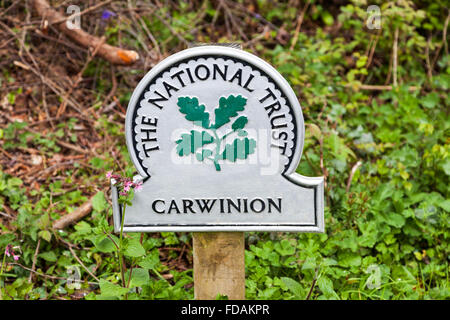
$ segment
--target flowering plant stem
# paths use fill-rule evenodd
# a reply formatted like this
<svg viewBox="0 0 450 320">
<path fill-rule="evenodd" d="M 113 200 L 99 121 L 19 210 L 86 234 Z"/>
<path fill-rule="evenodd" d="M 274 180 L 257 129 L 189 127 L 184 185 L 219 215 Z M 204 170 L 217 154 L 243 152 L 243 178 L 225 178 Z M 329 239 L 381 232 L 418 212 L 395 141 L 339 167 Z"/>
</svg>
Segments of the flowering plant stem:
<svg viewBox="0 0 450 320">
<path fill-rule="evenodd" d="M 123 288 L 124 287 L 126 286 L 125 281 L 124 271 L 123 256 L 123 234 L 124 220 L 126 207 L 126 203 L 123 204 L 123 209 L 121 222 L 121 226 L 119 242 L 119 261 L 121 276 Z"/>
<path fill-rule="evenodd" d="M 4 284 L 3 276 L 3 272 L 6 261 L 6 252 L 3 257 L 2 263 L 0 271 L 0 300 L 3 300 L 2 292 Z"/>
</svg>

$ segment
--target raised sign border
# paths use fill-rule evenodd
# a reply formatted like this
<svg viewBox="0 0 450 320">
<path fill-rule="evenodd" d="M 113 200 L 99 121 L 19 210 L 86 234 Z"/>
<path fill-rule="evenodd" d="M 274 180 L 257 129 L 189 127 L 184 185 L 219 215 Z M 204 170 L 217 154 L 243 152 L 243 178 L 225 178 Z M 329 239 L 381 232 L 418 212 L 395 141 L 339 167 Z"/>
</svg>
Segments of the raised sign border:
<svg viewBox="0 0 450 320">
<path fill-rule="evenodd" d="M 139 83 L 133 93 L 127 108 L 125 128 L 127 147 L 131 158 L 139 174 L 146 180 L 151 176 L 141 164 L 135 145 L 134 136 L 130 133 L 133 128 L 132 124 L 138 105 L 142 99 L 145 92 L 151 84 L 152 80 L 155 79 L 169 68 L 190 59 L 215 56 L 245 62 L 264 74 L 278 86 L 287 100 L 291 115 L 295 118 L 294 123 L 296 127 L 294 145 L 295 149 L 289 158 L 288 164 L 282 174 L 289 181 L 302 187 L 314 189 L 315 208 L 314 212 L 315 220 L 315 225 L 305 224 L 285 223 L 281 224 L 255 223 L 250 224 L 210 223 L 199 225 L 168 224 L 154 225 L 124 225 L 123 230 L 127 232 L 196 232 L 235 231 L 239 232 L 250 231 L 273 231 L 296 232 L 324 232 L 324 209 L 323 204 L 324 182 L 323 177 L 305 177 L 295 172 L 301 158 L 304 142 L 304 122 L 300 104 L 290 85 L 277 70 L 259 57 L 239 49 L 213 45 L 209 45 L 186 49 L 163 60 L 150 70 Z M 115 229 L 118 233 L 123 210 L 118 203 L 118 189 L 112 185 L 113 214 Z"/>
</svg>

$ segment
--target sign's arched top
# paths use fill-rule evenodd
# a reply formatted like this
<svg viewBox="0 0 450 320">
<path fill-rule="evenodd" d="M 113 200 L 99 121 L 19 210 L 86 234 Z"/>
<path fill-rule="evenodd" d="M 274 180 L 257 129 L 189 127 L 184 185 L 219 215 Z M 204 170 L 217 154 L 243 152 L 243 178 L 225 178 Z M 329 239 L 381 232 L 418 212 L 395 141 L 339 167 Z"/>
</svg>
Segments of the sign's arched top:
<svg viewBox="0 0 450 320">
<path fill-rule="evenodd" d="M 270 145 L 279 157 L 279 173 L 288 176 L 296 171 L 301 156 L 304 138 L 304 122 L 301 107 L 297 98 L 291 87 L 278 71 L 266 62 L 253 54 L 233 48 L 212 45 L 186 49 L 163 60 L 150 70 L 139 83 L 133 93 L 128 106 L 125 129 L 127 145 L 132 160 L 141 177 L 149 177 L 160 165 L 168 166 L 168 159 L 152 157 L 153 153 L 172 148 L 180 157 L 195 151 L 196 160 L 214 163 L 216 171 L 220 171 L 223 166 L 231 161 L 237 161 L 251 157 L 261 143 L 257 130 L 264 128 L 271 130 L 268 140 L 278 140 Z M 193 144 L 196 138 L 201 146 L 212 143 L 215 134 L 227 135 L 235 131 L 235 136 L 239 136 L 234 143 L 229 144 L 228 155 L 225 150 L 214 153 L 214 148 L 202 150 Z M 166 145 L 159 140 L 159 136 L 171 138 L 178 129 L 180 134 L 172 138 L 177 142 Z M 186 141 L 192 142 L 191 147 L 183 148 Z M 251 129 L 256 131 L 252 136 Z M 187 126 L 183 128 L 182 122 Z"/>
<path fill-rule="evenodd" d="M 113 185 L 113 210 L 115 230 L 122 228 L 121 220 L 124 216 L 123 230 L 128 232 L 175 231 L 279 231 L 322 232 L 324 228 L 323 205 L 323 177 L 305 177 L 295 172 L 301 157 L 304 140 L 304 121 L 299 101 L 287 81 L 269 64 L 252 54 L 234 48 L 210 45 L 191 48 L 177 53 L 165 59 L 149 71 L 134 90 L 128 107 L 125 126 L 127 146 L 132 160 L 140 175 L 145 178 L 141 192 L 135 194 L 131 206 L 127 206 L 127 214 L 122 216 L 123 211 L 118 202 L 119 192 Z"/>
</svg>

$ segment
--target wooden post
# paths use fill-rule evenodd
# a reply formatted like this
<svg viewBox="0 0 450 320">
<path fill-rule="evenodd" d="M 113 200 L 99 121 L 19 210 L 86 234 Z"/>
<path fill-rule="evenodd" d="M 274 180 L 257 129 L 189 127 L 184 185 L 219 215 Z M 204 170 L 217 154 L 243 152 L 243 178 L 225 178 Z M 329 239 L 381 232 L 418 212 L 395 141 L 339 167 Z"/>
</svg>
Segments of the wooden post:
<svg viewBox="0 0 450 320">
<path fill-rule="evenodd" d="M 245 300 L 245 263 L 244 259 L 245 249 L 245 240 L 243 232 L 209 232 L 207 233 L 193 233 L 194 278 L 194 297 L 198 300 L 215 300 L 218 294 L 225 295 L 231 300 Z M 235 43 L 223 43 L 219 44 L 214 44 L 238 49 L 242 49 L 241 44 Z M 191 47 L 205 45 L 209 44 L 193 44 Z"/>
<path fill-rule="evenodd" d="M 241 300 L 245 299 L 245 264 L 244 259 L 245 241 L 243 232 L 206 232 L 204 233 L 193 233 L 194 276 L 194 295 L 196 300 L 215 300 L 218 294 L 225 295 L 231 300 Z"/>
</svg>

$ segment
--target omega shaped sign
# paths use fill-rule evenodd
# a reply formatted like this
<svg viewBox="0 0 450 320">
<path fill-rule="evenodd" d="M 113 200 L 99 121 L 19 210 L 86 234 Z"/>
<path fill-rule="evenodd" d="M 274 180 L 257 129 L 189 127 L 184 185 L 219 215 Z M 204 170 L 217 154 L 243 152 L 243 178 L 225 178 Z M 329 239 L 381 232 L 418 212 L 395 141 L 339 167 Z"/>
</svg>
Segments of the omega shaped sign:
<svg viewBox="0 0 450 320">
<path fill-rule="evenodd" d="M 127 145 L 133 164 L 144 180 L 142 191 L 135 193 L 132 206 L 127 206 L 124 221 L 124 232 L 198 231 L 279 231 L 324 232 L 323 189 L 323 177 L 304 177 L 295 172 L 301 157 L 304 139 L 304 122 L 300 105 L 296 96 L 286 80 L 270 65 L 256 56 L 241 50 L 228 47 L 210 45 L 187 49 L 165 59 L 149 71 L 135 89 L 128 106 L 125 129 Z M 117 201 L 119 193 L 113 185 L 113 208 L 115 231 L 120 230 L 122 210 Z"/>
</svg>

